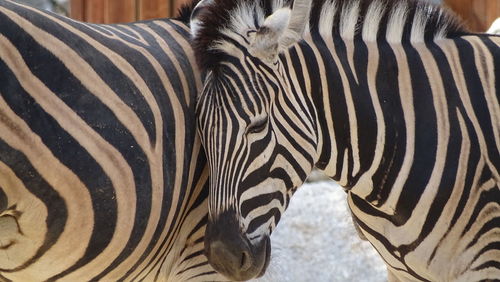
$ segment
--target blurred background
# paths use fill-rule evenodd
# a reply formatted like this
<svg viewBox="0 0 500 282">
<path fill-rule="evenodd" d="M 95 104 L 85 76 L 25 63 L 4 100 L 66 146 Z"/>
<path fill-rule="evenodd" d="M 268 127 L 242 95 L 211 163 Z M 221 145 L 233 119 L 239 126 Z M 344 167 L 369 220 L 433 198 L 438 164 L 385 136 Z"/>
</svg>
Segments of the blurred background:
<svg viewBox="0 0 500 282">
<path fill-rule="evenodd" d="M 70 16 L 75 19 L 85 21 L 99 23 L 121 23 L 154 18 L 171 17 L 175 15 L 178 9 L 182 4 L 192 0 L 16 0 L 19 2 L 27 3 L 41 8 L 55 11 Z M 500 0 L 421 0 L 445 5 L 451 8 L 464 19 L 467 26 L 474 31 L 485 31 L 497 17 L 500 17 Z"/>
<path fill-rule="evenodd" d="M 272 260 L 266 275 L 257 281 L 285 282 L 334 281 L 387 281 L 385 266 L 381 259 L 368 242 L 360 240 L 354 228 L 346 202 L 346 196 L 342 188 L 319 173 L 315 173 L 304 186 L 300 188 L 292 198 L 289 207 L 272 236 Z M 123 23 L 146 19 L 168 17 L 174 16 L 181 5 L 191 0 L 17 0 L 17 1 L 66 15 L 78 20 L 99 23 Z M 486 31 L 493 21 L 500 16 L 500 0 L 421 0 L 445 5 L 451 8 L 464 19 L 467 26 L 474 31 Z"/>
</svg>

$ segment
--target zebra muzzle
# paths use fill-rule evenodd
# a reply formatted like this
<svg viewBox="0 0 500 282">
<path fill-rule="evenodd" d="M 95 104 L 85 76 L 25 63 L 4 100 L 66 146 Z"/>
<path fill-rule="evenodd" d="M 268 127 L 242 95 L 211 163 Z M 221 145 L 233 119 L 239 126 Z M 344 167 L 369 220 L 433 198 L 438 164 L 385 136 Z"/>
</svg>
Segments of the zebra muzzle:
<svg viewBox="0 0 500 282">
<path fill-rule="evenodd" d="M 267 235 L 256 243 L 252 244 L 245 235 L 240 232 L 238 223 L 234 216 L 228 213 L 224 213 L 213 222 L 208 223 L 205 235 L 205 253 L 209 262 L 215 270 L 232 280 L 243 281 L 262 276 L 267 268 L 269 262 L 271 247 L 270 241 Z"/>
</svg>

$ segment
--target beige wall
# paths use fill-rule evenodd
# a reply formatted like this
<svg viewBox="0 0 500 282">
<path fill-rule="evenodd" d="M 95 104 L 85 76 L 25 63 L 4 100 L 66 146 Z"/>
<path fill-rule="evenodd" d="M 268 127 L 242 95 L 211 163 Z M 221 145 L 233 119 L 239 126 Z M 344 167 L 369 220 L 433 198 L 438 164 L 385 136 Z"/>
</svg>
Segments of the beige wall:
<svg viewBox="0 0 500 282">
<path fill-rule="evenodd" d="M 474 31 L 482 32 L 487 30 L 496 18 L 500 17 L 500 0 L 444 0 L 445 4 L 451 8 L 464 19 L 467 27 Z"/>
</svg>

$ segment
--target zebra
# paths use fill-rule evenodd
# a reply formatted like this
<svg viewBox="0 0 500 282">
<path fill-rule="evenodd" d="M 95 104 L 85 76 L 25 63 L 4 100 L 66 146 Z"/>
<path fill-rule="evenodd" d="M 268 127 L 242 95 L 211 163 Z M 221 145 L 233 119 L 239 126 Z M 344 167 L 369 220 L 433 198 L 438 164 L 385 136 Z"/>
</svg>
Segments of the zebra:
<svg viewBox="0 0 500 282">
<path fill-rule="evenodd" d="M 192 13 L 191 24 L 192 42 L 198 65 L 205 76 L 203 89 L 198 98 L 197 109 L 198 128 L 210 168 L 209 217 L 205 239 L 205 251 L 211 266 L 230 279 L 245 280 L 264 274 L 270 258 L 270 236 L 294 193 L 314 167 L 326 173 L 345 189 L 354 220 L 364 236 L 379 253 L 387 265 L 389 280 L 416 281 L 488 281 L 500 278 L 500 113 L 499 100 L 500 36 L 470 33 L 453 14 L 442 7 L 420 1 L 406 0 L 289 0 L 206 0 L 198 3 Z"/>
<path fill-rule="evenodd" d="M 195 130 L 195 98 L 201 86 L 201 79 L 189 41 L 188 16 L 183 19 L 162 19 L 126 24 L 107 25 L 83 23 L 10 1 L 0 1 L 0 281 L 202 281 L 223 279 L 209 265 L 204 254 L 204 236 L 208 210 L 208 171 L 203 151 Z"/>
</svg>

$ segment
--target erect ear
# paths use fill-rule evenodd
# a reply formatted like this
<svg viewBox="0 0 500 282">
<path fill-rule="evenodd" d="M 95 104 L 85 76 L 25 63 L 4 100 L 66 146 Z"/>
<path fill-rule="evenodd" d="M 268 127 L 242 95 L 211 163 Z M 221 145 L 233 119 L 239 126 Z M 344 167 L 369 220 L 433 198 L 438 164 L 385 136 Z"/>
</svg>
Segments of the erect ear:
<svg viewBox="0 0 500 282">
<path fill-rule="evenodd" d="M 281 39 L 285 33 L 287 28 L 290 21 L 290 16 L 291 12 L 289 8 L 282 8 L 275 11 L 271 16 L 267 17 L 262 25 L 256 33 L 252 42 L 252 47 L 255 51 L 260 53 L 262 52 L 267 53 L 272 52 L 277 53 L 279 45 Z"/>
<path fill-rule="evenodd" d="M 252 42 L 251 46 L 254 53 L 261 58 L 273 60 L 277 55 L 302 39 L 303 33 L 307 25 L 308 20 L 311 7 L 311 0 L 295 0 L 292 11 L 287 7 L 276 10 L 274 13 L 267 17 L 262 25 L 256 33 Z"/>
<path fill-rule="evenodd" d="M 312 0 L 295 0 L 293 6 L 291 13 L 290 20 L 286 33 L 282 37 L 280 41 L 280 47 L 284 49 L 288 48 L 302 39 L 304 31 L 308 25 L 312 3 Z"/>
<path fill-rule="evenodd" d="M 199 19 L 199 18 L 203 13 L 203 12 L 207 10 L 209 5 L 213 3 L 213 0 L 201 0 L 195 7 L 192 12 L 191 14 L 190 21 L 190 28 L 192 37 L 195 37 L 201 26 Z"/>
</svg>

